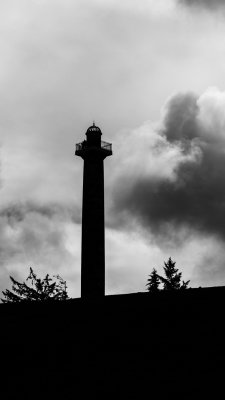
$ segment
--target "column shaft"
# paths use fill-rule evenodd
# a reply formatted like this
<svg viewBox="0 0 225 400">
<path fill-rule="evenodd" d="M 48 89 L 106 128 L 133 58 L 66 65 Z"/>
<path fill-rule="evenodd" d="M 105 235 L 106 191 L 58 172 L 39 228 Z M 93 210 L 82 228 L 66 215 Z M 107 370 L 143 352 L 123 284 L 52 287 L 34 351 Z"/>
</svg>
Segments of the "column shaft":
<svg viewBox="0 0 225 400">
<path fill-rule="evenodd" d="M 88 154 L 84 159 L 83 182 L 83 199 L 82 222 L 82 238 L 81 283 L 81 297 L 100 296 L 104 296 L 105 292 L 105 250 L 104 217 L 104 171 L 103 158 L 100 153 L 95 152 L 94 155 Z"/>
</svg>

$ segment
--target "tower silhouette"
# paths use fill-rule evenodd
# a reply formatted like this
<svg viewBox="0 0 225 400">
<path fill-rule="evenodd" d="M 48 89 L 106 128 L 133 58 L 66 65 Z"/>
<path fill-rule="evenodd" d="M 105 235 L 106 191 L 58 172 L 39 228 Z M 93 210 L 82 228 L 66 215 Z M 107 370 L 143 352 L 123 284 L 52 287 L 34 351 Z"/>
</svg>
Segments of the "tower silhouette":
<svg viewBox="0 0 225 400">
<path fill-rule="evenodd" d="M 112 155 L 112 144 L 101 141 L 101 137 L 102 133 L 99 127 L 94 124 L 86 130 L 86 138 L 83 142 L 76 144 L 76 149 L 75 154 L 84 160 L 83 177 L 83 194 L 82 217 L 82 240 L 81 263 L 81 297 L 104 296 L 105 292 L 105 233 L 104 210 L 104 159 L 108 156 Z"/>
</svg>

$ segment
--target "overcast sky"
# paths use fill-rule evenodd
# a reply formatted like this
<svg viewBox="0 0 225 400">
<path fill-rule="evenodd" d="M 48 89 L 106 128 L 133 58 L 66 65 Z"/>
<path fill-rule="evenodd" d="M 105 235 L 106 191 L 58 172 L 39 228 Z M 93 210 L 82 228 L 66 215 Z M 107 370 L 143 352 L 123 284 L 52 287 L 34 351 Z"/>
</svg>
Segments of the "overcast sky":
<svg viewBox="0 0 225 400">
<path fill-rule="evenodd" d="M 58 274 L 67 280 L 70 296 L 80 297 L 81 200 L 82 196 L 82 160 L 74 155 L 74 145 L 84 139 L 86 130 L 94 120 L 103 132 L 103 140 L 113 143 L 113 157 L 105 159 L 106 237 L 106 294 L 144 291 L 147 278 L 153 267 L 162 273 L 163 262 L 170 257 L 175 260 L 185 279 L 190 279 L 193 286 L 225 285 L 225 188 L 224 183 L 225 157 L 225 9 L 223 0 L 124 0 L 1 0 L 0 5 L 0 191 L 0 290 L 10 287 L 9 275 L 22 280 L 28 275 L 30 265 L 39 275 Z"/>
</svg>

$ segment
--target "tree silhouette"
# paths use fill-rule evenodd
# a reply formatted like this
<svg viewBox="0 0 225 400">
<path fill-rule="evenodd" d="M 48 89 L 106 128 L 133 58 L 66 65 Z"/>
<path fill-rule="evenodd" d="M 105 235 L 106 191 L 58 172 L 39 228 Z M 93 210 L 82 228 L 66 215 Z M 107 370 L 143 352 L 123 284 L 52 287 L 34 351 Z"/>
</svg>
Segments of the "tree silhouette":
<svg viewBox="0 0 225 400">
<path fill-rule="evenodd" d="M 186 289 L 190 281 L 190 280 L 181 282 L 182 273 L 177 271 L 179 270 L 175 267 L 176 262 L 172 261 L 171 256 L 166 264 L 166 262 L 164 262 L 164 266 L 165 278 L 159 275 L 158 276 L 158 277 L 163 284 L 163 289 L 165 290 L 169 290 Z"/>
<path fill-rule="evenodd" d="M 153 268 L 153 269 L 150 275 L 149 274 L 149 279 L 147 281 L 147 288 L 148 292 L 155 292 L 159 291 L 160 279 L 155 268 Z"/>
<path fill-rule="evenodd" d="M 58 280 L 53 282 L 53 279 L 49 277 L 49 274 L 46 275 L 44 279 L 37 278 L 37 277 L 32 268 L 30 268 L 30 273 L 26 280 L 26 281 L 31 280 L 31 286 L 28 286 L 25 282 L 21 283 L 17 281 L 12 277 L 10 276 L 12 283 L 12 291 L 7 289 L 2 292 L 5 298 L 1 299 L 3 303 L 12 303 L 26 301 L 36 301 L 59 300 L 67 300 L 68 298 L 66 281 L 64 281 L 59 275 L 53 276 Z"/>
</svg>

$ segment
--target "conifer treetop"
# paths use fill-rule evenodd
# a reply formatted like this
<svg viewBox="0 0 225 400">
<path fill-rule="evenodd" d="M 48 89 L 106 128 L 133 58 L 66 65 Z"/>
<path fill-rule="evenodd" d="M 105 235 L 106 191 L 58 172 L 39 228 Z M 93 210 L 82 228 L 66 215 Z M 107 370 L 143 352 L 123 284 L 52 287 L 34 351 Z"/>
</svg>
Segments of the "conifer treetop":
<svg viewBox="0 0 225 400">
<path fill-rule="evenodd" d="M 67 300 L 68 298 L 66 281 L 65 281 L 58 275 L 54 275 L 55 281 L 47 274 L 43 279 L 38 278 L 30 266 L 30 271 L 29 275 L 25 280 L 31 282 L 31 286 L 24 282 L 20 283 L 11 276 L 9 277 L 12 282 L 12 290 L 7 289 L 4 291 L 2 291 L 4 298 L 1 299 L 3 303 L 12 303 L 26 301 L 36 301 L 59 300 Z"/>
</svg>

